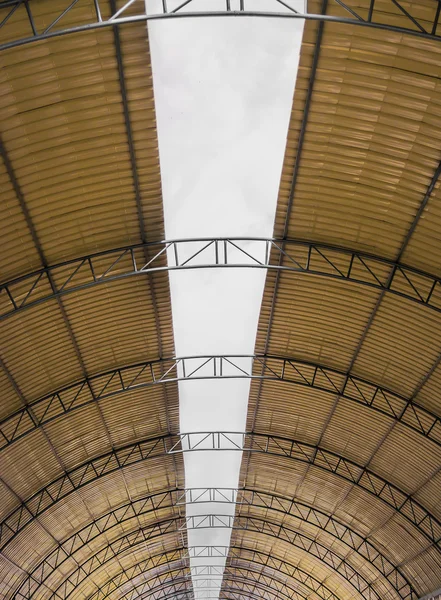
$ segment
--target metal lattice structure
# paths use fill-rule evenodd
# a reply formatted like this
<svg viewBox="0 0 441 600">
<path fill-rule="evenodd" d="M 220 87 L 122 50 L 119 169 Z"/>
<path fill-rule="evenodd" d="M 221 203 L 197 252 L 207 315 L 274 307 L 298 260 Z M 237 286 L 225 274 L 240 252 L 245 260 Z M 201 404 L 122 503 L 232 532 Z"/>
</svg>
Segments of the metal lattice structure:
<svg viewBox="0 0 441 600">
<path fill-rule="evenodd" d="M 34 10 L 33 2 L 16 0 L 1 0 L 0 9 L 3 13 L 0 28 L 4 30 L 5 39 L 0 48 L 5 49 L 59 36 L 130 23 L 137 23 L 150 20 L 190 17 L 219 16 L 257 16 L 269 18 L 291 18 L 356 25 L 377 29 L 419 36 L 424 38 L 437 40 L 440 36 L 438 31 L 440 10 L 437 0 L 426 3 L 422 10 L 409 6 L 408 2 L 393 0 L 384 1 L 374 0 L 364 3 L 353 1 L 331 0 L 335 14 L 326 15 L 318 11 L 299 8 L 299 2 L 274 0 L 272 10 L 256 9 L 251 0 L 226 0 L 222 10 L 214 10 L 210 7 L 205 11 L 193 0 L 170 2 L 162 0 L 151 13 L 147 13 L 143 2 L 132 0 L 111 7 L 110 12 L 108 3 L 101 0 L 84 3 L 89 10 L 87 17 L 78 10 L 81 6 L 83 0 L 75 0 L 51 11 Z M 9 24 L 15 14 L 24 24 L 23 33 L 17 35 Z"/>
<path fill-rule="evenodd" d="M 303 11 L 294 0 L 273 0 L 273 9 L 257 9 L 250 0 L 226 0 L 223 10 L 201 9 L 201 2 L 160 1 L 147 13 L 142 0 L 0 0 L 0 192 L 2 200 L 0 275 L 0 595 L 8 600 L 213 600 L 261 599 L 268 600 L 416 600 L 441 587 L 441 120 L 441 3 L 437 0 L 310 0 Z M 304 19 L 305 27 L 279 194 L 273 238 L 241 238 L 165 240 L 147 21 L 204 17 Z M 175 356 L 169 290 L 169 272 L 219 268 L 265 269 L 266 281 L 255 351 L 252 355 Z M 246 432 L 179 433 L 178 381 L 249 378 L 251 386 Z M 184 489 L 183 453 L 204 451 L 244 453 L 238 489 Z M 231 546 L 187 546 L 188 529 L 232 528 Z M 201 517 L 186 514 L 186 507 L 216 506 Z M 227 561 L 223 577 L 210 560 L 215 557 Z"/>
</svg>

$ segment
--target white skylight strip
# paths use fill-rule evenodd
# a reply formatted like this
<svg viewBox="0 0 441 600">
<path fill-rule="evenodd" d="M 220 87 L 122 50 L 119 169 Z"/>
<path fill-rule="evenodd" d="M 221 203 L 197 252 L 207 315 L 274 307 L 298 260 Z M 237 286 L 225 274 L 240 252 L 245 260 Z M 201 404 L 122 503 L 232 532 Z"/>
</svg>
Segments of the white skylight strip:
<svg viewBox="0 0 441 600">
<path fill-rule="evenodd" d="M 303 24 L 299 21 L 248 19 L 206 19 L 149 23 L 164 200 L 166 239 L 220 236 L 271 237 Z M 266 272 L 260 269 L 209 269 L 170 273 L 176 355 L 253 354 L 260 307 Z M 231 535 L 236 503 L 213 502 L 186 503 L 189 553 L 195 598 L 217 599 Z M 245 431 L 250 379 L 216 379 L 179 382 L 181 432 Z M 222 451 L 184 453 L 186 488 L 237 488 L 242 457 L 241 451 Z M 199 571 L 210 567 L 213 587 L 201 589 Z M 265 250 L 249 242 L 240 246 L 254 255 Z M 224 515 L 223 520 L 212 519 L 208 527 L 206 515 Z M 251 359 L 244 359 L 246 370 L 251 368 Z M 218 0 L 210 0 L 211 9 Z M 198 554 L 200 546 L 208 550 Z M 202 253 L 196 260 L 205 261 Z"/>
</svg>

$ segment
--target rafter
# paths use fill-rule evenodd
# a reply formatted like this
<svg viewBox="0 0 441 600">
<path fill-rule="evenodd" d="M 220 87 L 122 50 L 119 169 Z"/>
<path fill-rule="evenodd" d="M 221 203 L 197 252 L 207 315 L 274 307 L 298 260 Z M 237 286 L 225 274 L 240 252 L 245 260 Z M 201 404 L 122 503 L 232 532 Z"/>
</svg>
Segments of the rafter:
<svg viewBox="0 0 441 600">
<path fill-rule="evenodd" d="M 87 255 L 41 268 L 0 285 L 0 321 L 52 299 L 60 299 L 65 295 L 114 281 L 139 276 L 148 277 L 157 272 L 214 268 L 257 268 L 286 273 L 311 275 L 345 281 L 380 290 L 384 294 L 392 294 L 424 306 L 436 312 L 441 312 L 441 278 L 399 262 L 356 250 L 300 240 L 281 240 L 269 238 L 232 238 L 200 238 L 136 244 Z M 168 264 L 164 264 L 166 254 Z M 146 253 L 151 257 L 146 260 Z"/>
<path fill-rule="evenodd" d="M 357 554 L 360 560 L 367 560 L 377 572 L 379 576 L 383 576 L 402 599 L 414 599 L 418 596 L 403 573 L 393 565 L 388 558 L 367 539 L 334 517 L 320 510 L 288 497 L 252 489 L 237 490 L 218 488 L 204 488 L 191 490 L 171 490 L 157 493 L 119 507 L 88 524 L 53 550 L 39 563 L 22 583 L 16 594 L 17 600 L 31 600 L 37 592 L 40 585 L 44 585 L 54 571 L 61 568 L 75 554 L 83 555 L 84 546 L 95 540 L 96 553 L 88 557 L 85 563 L 79 564 L 76 572 L 85 577 L 93 567 L 97 568 L 109 560 L 114 559 L 113 547 L 102 548 L 96 545 L 97 541 L 103 534 L 140 516 L 155 515 L 161 510 L 178 507 L 182 508 L 182 520 L 185 506 L 196 504 L 233 504 L 264 509 L 272 514 L 290 518 L 301 523 L 307 523 L 334 539 L 342 542 Z M 140 543 L 145 543 L 145 536 L 139 538 L 131 531 L 115 542 L 116 555 L 126 552 Z M 263 563 L 290 576 L 298 575 L 297 571 L 290 568 L 282 561 L 266 556 Z M 166 535 L 171 531 L 153 527 L 149 540 L 158 535 Z M 71 576 L 63 589 L 69 589 L 78 584 L 78 575 Z M 312 578 L 308 584 L 320 595 L 317 581 Z M 214 556 L 207 549 L 197 554 L 198 558 Z M 326 593 L 322 600 L 328 600 Z M 308 575 L 304 571 L 303 579 Z"/>
<path fill-rule="evenodd" d="M 249 516 L 236 518 L 231 515 L 209 515 L 200 517 L 191 517 L 166 520 L 134 530 L 112 541 L 81 563 L 79 567 L 73 570 L 65 580 L 52 593 L 49 600 L 66 600 L 73 590 L 79 589 L 79 585 L 107 563 L 113 561 L 118 555 L 127 551 L 132 552 L 140 545 L 144 547 L 146 542 L 162 536 L 166 534 L 177 533 L 183 529 L 201 530 L 213 527 L 231 529 L 241 531 L 251 531 L 283 541 L 309 554 L 333 570 L 349 582 L 351 586 L 367 599 L 379 599 L 371 583 L 352 566 L 348 560 L 312 537 L 287 525 L 272 521 L 267 518 Z M 38 588 L 28 596 L 17 594 L 16 598 L 34 598 Z M 188 570 L 188 566 L 183 567 Z"/>
<path fill-rule="evenodd" d="M 79 466 L 58 478 L 19 506 L 0 524 L 0 549 L 4 548 L 20 531 L 55 504 L 75 491 L 109 474 L 149 459 L 168 456 L 174 453 L 206 451 L 241 451 L 267 454 L 306 463 L 327 472 L 381 500 L 414 526 L 421 534 L 441 551 L 441 523 L 417 500 L 373 471 L 338 454 L 313 445 L 286 438 L 263 434 L 252 434 L 228 432 L 211 432 L 207 433 L 190 433 L 177 436 L 163 436 L 149 439 L 128 445 L 100 456 Z"/>
<path fill-rule="evenodd" d="M 224 585 L 225 590 L 235 590 L 244 595 L 258 598 L 262 600 L 294 600 L 304 600 L 305 598 L 298 590 L 285 590 L 278 587 L 273 588 L 266 583 L 246 579 L 242 577 L 232 577 L 228 572 L 224 576 L 224 582 L 232 581 L 234 585 Z M 151 585 L 161 580 L 161 577 L 154 577 L 145 581 L 135 584 L 132 589 L 117 598 L 130 600 L 133 598 L 132 593 L 138 598 L 151 590 Z M 197 599 L 201 593 L 212 592 L 219 589 L 220 583 L 218 587 L 211 585 L 211 580 L 199 580 L 199 586 L 195 587 L 194 591 Z M 173 581 L 178 582 L 184 581 L 189 578 L 183 574 L 183 570 L 178 568 L 172 568 L 168 572 L 164 572 L 164 575 L 172 575 Z M 270 583 L 274 583 L 273 579 Z"/>
<path fill-rule="evenodd" d="M 182 381 L 212 379 L 237 379 L 248 378 L 271 382 L 284 382 L 291 385 L 309 388 L 343 398 L 385 416 L 441 446 L 441 417 L 418 404 L 414 393 L 410 399 L 396 393 L 385 386 L 381 386 L 346 371 L 341 371 L 319 364 L 282 356 L 257 355 L 208 355 L 158 359 L 115 369 L 83 379 L 31 402 L 23 402 L 25 406 L 0 422 L 0 450 L 6 448 L 42 426 L 90 404 L 106 400 L 117 395 L 135 391 L 156 385 Z"/>
<path fill-rule="evenodd" d="M 211 564 L 194 566 L 188 573 L 188 577 L 192 577 L 193 581 L 200 581 L 210 577 L 229 579 L 232 575 L 242 581 L 249 580 L 250 584 L 262 582 L 268 588 L 279 592 L 283 597 L 300 599 L 306 597 L 297 590 L 300 583 L 300 589 L 306 588 L 306 594 L 314 592 L 314 588 L 309 587 L 300 579 L 293 578 L 296 583 L 288 581 L 282 573 L 265 572 L 259 563 L 250 562 L 245 565 L 227 565 L 224 570 Z M 161 556 L 167 558 L 170 553 L 165 553 L 151 558 L 146 558 L 118 572 L 101 585 L 99 590 L 88 595 L 86 600 L 103 600 L 107 598 L 121 587 L 130 583 L 135 587 L 141 579 L 149 579 L 150 573 L 154 572 L 157 567 L 163 567 L 165 562 L 167 570 L 177 563 L 172 560 L 160 561 Z M 326 599 L 339 598 L 329 590 Z M 177 553 L 173 550 L 172 555 Z"/>
<path fill-rule="evenodd" d="M 230 2 L 226 2 L 224 9 L 203 11 L 193 0 L 185 0 L 170 11 L 165 0 L 156 14 L 146 14 L 145 4 L 139 0 L 129 0 L 114 13 L 103 17 L 106 13 L 104 0 L 85 1 L 77 0 L 66 4 L 66 8 L 49 14 L 44 26 L 38 27 L 33 14 L 32 3 L 19 0 L 3 0 L 0 4 L 0 32 L 3 27 L 8 33 L 8 23 L 12 21 L 11 17 L 17 12 L 27 25 L 23 30 L 0 45 L 0 50 L 11 48 L 50 38 L 118 25 L 151 20 L 204 17 L 244 17 L 248 16 L 270 18 L 299 19 L 354 25 L 421 37 L 430 40 L 439 41 L 438 29 L 439 9 L 435 1 L 431 11 L 427 11 L 424 19 L 418 16 L 415 6 L 406 8 L 401 0 L 387 0 L 381 3 L 377 0 L 371 0 L 370 10 L 361 9 L 351 0 L 329 0 L 332 8 L 341 8 L 338 14 L 322 14 L 308 13 L 295 7 L 295 3 L 286 0 L 282 3 L 273 0 L 272 10 L 259 9 L 249 0 L 242 0 L 235 10 L 231 8 Z M 90 10 L 89 19 L 75 17 L 74 6 L 87 6 Z M 64 25 L 63 18 L 67 13 L 74 13 L 68 25 Z M 396 7 L 400 10 L 397 16 Z"/>
</svg>

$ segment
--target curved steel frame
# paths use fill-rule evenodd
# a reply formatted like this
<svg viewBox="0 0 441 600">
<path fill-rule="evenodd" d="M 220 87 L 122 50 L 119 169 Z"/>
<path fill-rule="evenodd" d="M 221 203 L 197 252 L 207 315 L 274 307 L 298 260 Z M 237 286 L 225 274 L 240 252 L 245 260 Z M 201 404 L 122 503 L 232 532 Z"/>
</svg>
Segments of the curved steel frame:
<svg viewBox="0 0 441 600">
<path fill-rule="evenodd" d="M 198 596 L 196 599 L 192 591 L 175 591 L 170 594 L 163 594 L 162 588 L 160 588 L 155 593 L 147 592 L 146 594 L 142 594 L 136 598 L 126 598 L 126 600 L 147 600 L 217 600 L 208 596 L 204 597 Z M 226 590 L 225 592 L 221 590 L 221 600 L 243 600 L 243 596 L 239 594 Z M 249 596 L 254 600 L 259 600 L 261 599 L 253 595 Z"/>
<path fill-rule="evenodd" d="M 293 18 L 329 22 L 345 23 L 413 35 L 439 41 L 437 29 L 440 12 L 438 3 L 433 2 L 433 13 L 429 21 L 420 22 L 412 13 L 412 8 L 406 9 L 399 0 L 390 0 L 391 13 L 384 15 L 384 5 L 382 11 L 376 9 L 376 0 L 371 0 L 370 7 L 366 15 L 361 15 L 357 5 L 353 9 L 351 0 L 334 0 L 333 4 L 342 15 L 325 15 L 308 13 L 304 10 L 297 10 L 290 5 L 289 0 L 274 0 L 274 8 L 285 12 L 252 11 L 247 9 L 249 5 L 248 0 L 240 0 L 235 11 L 230 0 L 226 0 L 225 10 L 204 12 L 185 12 L 192 4 L 192 0 L 184 0 L 174 9 L 168 9 L 166 0 L 162 0 L 162 6 L 158 3 L 159 13 L 146 15 L 144 3 L 134 0 L 126 0 L 126 4 L 112 15 L 105 15 L 106 4 L 100 0 L 95 0 L 87 5 L 96 13 L 89 20 L 79 16 L 70 20 L 70 26 L 57 29 L 59 23 L 67 13 L 71 13 L 80 0 L 72 0 L 63 11 L 46 16 L 44 27 L 38 27 L 37 20 L 32 10 L 32 3 L 25 0 L 3 0 L 0 4 L 0 12 L 3 8 L 1 27 L 5 27 L 16 10 L 28 22 L 29 34 L 8 41 L 0 45 L 0 50 L 19 46 L 40 40 L 84 31 L 134 22 L 173 18 L 215 16 L 247 16 L 273 18 Z M 387 17 L 402 18 L 403 26 L 391 25 Z M 133 8 L 141 7 L 134 15 Z M 52 21 L 47 26 L 47 20 Z"/>
<path fill-rule="evenodd" d="M 292 564 L 282 560 L 278 560 L 278 567 L 270 567 L 271 571 L 271 575 L 265 574 L 265 569 L 272 559 L 271 555 L 261 552 L 255 550 L 251 551 L 253 558 L 246 558 L 246 566 L 232 564 L 231 560 L 244 560 L 243 558 L 235 554 L 235 550 L 247 550 L 243 547 L 234 546 L 230 548 L 225 547 L 225 555 L 226 557 L 231 549 L 229 563 L 225 566 L 225 570 L 232 569 L 245 569 L 250 572 L 264 578 L 268 578 L 275 582 L 280 581 L 274 576 L 274 571 L 283 574 L 283 583 L 286 584 L 285 578 L 291 579 L 301 584 L 313 593 L 315 593 L 324 600 L 339 600 L 338 596 L 322 582 L 315 578 L 307 572 Z M 133 580 L 135 576 L 145 573 L 145 568 L 156 556 L 140 561 L 115 575 L 105 583 L 96 591 L 92 594 L 88 596 L 87 600 L 105 600 L 111 592 L 125 582 Z M 212 564 L 205 567 L 200 566 L 191 568 L 192 574 L 208 569 L 210 575 Z M 212 554 L 201 552 L 198 558 L 212 557 Z M 164 553 L 157 556 L 163 557 Z M 257 561 L 254 556 L 258 557 Z"/>
<path fill-rule="evenodd" d="M 345 525 L 325 513 L 282 496 L 247 489 L 240 490 L 236 504 L 261 508 L 312 525 L 336 540 L 341 541 L 378 571 L 401 598 L 418 598 L 416 593 L 400 571 L 368 541 Z M 53 592 L 53 596 L 65 600 L 73 589 L 84 579 L 108 562 L 129 549 L 133 549 L 138 543 L 145 544 L 145 538 L 135 541 L 132 530 L 111 543 L 99 548 L 68 575 L 65 581 Z M 45 583 L 49 576 L 64 563 L 66 559 L 55 563 L 58 554 L 54 550 L 38 567 L 38 571 L 44 573 L 39 586 L 31 585 L 31 579 L 36 583 L 36 569 L 21 586 L 13 598 L 30 600 Z M 233 504 L 236 490 L 204 489 L 206 490 L 190 490 L 190 494 L 195 494 L 200 499 L 195 501 L 190 497 L 186 504 L 214 502 Z M 147 499 L 137 502 L 144 510 L 136 512 L 136 517 L 153 511 L 157 513 L 159 504 L 162 508 L 174 508 L 176 504 L 158 503 L 158 496 L 167 497 L 173 501 L 174 492 L 166 492 L 162 494 L 156 494 L 156 507 L 152 509 Z M 133 512 L 129 512 L 129 519 L 122 519 L 117 523 L 110 521 L 111 525 L 99 533 L 107 532 L 116 525 L 134 518 Z M 94 600 L 98 600 L 102 596 L 97 592 L 92 595 Z M 71 556 L 84 547 L 83 545 L 75 549 Z M 197 525 L 205 524 L 203 516 Z M 156 528 L 152 525 L 152 531 L 156 533 Z M 82 537 L 82 533 L 78 531 L 77 536 Z M 108 513 L 106 523 L 110 522 Z M 146 505 L 150 510 L 145 510 Z M 352 568 L 348 563 L 348 568 Z"/>
<path fill-rule="evenodd" d="M 192 586 L 191 581 L 187 576 L 175 577 L 170 577 L 170 573 L 182 573 L 183 569 L 176 569 L 164 574 L 168 575 L 168 579 L 162 580 L 165 577 L 158 576 L 154 577 L 149 581 L 145 582 L 145 589 L 139 592 L 136 597 L 139 598 L 148 593 L 150 595 L 168 588 L 173 590 L 175 593 L 185 591 L 192 592 Z M 119 600 L 128 600 L 134 592 L 130 591 L 121 596 Z"/>
<path fill-rule="evenodd" d="M 0 451 L 11 444 L 30 434 L 43 425 L 89 404 L 124 393 L 163 383 L 169 383 L 186 380 L 246 378 L 273 381 L 282 381 L 336 395 L 376 411 L 391 418 L 435 443 L 441 447 L 441 418 L 413 400 L 350 373 L 337 370 L 323 365 L 281 356 L 257 355 L 209 355 L 159 359 L 118 368 L 78 381 L 28 404 L 0 422 Z M 260 370 L 256 375 L 255 366 Z"/>
<path fill-rule="evenodd" d="M 173 591 L 169 594 L 164 595 L 162 588 L 158 591 L 149 595 L 149 600 L 195 600 L 192 591 L 188 590 L 183 592 Z M 228 599 L 231 600 L 242 600 L 244 599 L 233 598 Z M 139 598 L 136 600 L 144 600 L 143 598 Z M 203 600 L 199 598 L 198 600 Z"/>
<path fill-rule="evenodd" d="M 183 530 L 208 529 L 214 527 L 253 532 L 273 537 L 286 542 L 313 556 L 325 564 L 349 582 L 351 586 L 368 600 L 378 599 L 378 595 L 367 580 L 353 567 L 349 564 L 345 558 L 340 556 L 323 544 L 302 532 L 291 528 L 285 524 L 277 523 L 261 517 L 235 517 L 231 515 L 210 515 L 199 517 L 179 518 L 169 519 L 156 524 L 140 528 L 114 540 L 85 562 L 77 567 L 61 585 L 48 596 L 48 600 L 62 599 L 66 600 L 79 585 L 97 570 L 123 552 L 134 549 L 137 544 L 145 544 L 145 541 L 162 535 L 157 529 L 171 533 L 177 533 Z"/>
<path fill-rule="evenodd" d="M 8 516 L 0 525 L 0 551 L 4 548 L 20 531 L 59 500 L 97 479 L 128 466 L 151 458 L 183 452 L 214 451 L 232 450 L 268 454 L 300 461 L 334 474 L 341 479 L 359 487 L 368 493 L 380 499 L 418 529 L 424 537 L 441 549 L 441 522 L 437 519 L 418 501 L 369 469 L 335 453 L 313 445 L 286 438 L 260 433 L 218 432 L 188 433 L 177 436 L 167 435 L 142 441 L 128 445 L 95 458 L 67 472 L 25 501 Z"/>
<path fill-rule="evenodd" d="M 173 569 L 167 575 L 176 574 L 158 585 L 154 585 L 157 581 L 161 581 L 160 577 L 152 578 L 121 596 L 117 600 L 140 600 L 147 595 L 149 599 L 155 592 L 169 588 L 173 588 L 175 593 L 180 591 L 189 590 L 189 578 L 185 576 L 179 576 L 182 569 Z M 266 586 L 253 584 L 249 585 L 241 581 L 238 587 L 230 586 L 223 586 L 223 593 L 237 592 L 243 600 L 243 593 L 246 592 L 246 597 L 254 598 L 252 600 L 270 600 L 286 598 L 286 596 L 281 596 L 268 590 Z M 210 588 L 199 589 L 207 594 L 203 597 L 209 600 L 211 597 L 214 600 L 215 596 L 209 596 L 210 592 L 217 593 L 218 589 Z M 253 592 L 257 587 L 261 591 L 260 595 Z M 202 599 L 200 595 L 192 597 L 198 600 Z"/>
<path fill-rule="evenodd" d="M 146 576 L 146 581 L 155 581 L 169 575 L 173 572 L 177 571 L 186 575 L 186 579 L 191 579 L 191 574 L 189 564 L 182 564 L 182 546 L 179 553 L 176 550 L 166 551 L 152 557 L 145 558 L 136 565 L 120 571 L 114 577 L 107 581 L 104 585 L 107 591 L 107 597 L 120 587 L 142 576 Z M 62 597 L 57 593 L 59 588 L 52 593 L 48 598 L 52 600 L 56 598 L 69 598 L 74 591 L 77 591 L 77 586 L 73 584 L 69 591 Z M 83 596 L 86 600 L 96 597 L 101 590 L 102 586 L 91 594 Z M 170 556 L 169 560 L 161 562 L 160 559 Z M 79 586 L 86 578 L 84 577 L 77 582 Z M 109 562 L 109 559 L 102 563 Z M 93 574 L 93 570 L 88 574 Z M 131 547 L 125 550 L 131 550 Z"/>
<path fill-rule="evenodd" d="M 301 570 L 299 567 L 278 558 L 273 555 L 265 553 L 254 548 L 248 548 L 242 545 L 240 546 L 233 544 L 229 548 L 229 554 L 226 566 L 236 567 L 235 562 L 245 560 L 247 564 L 268 567 L 272 570 L 282 573 L 290 578 L 299 581 L 323 599 L 333 600 L 337 600 L 338 596 L 333 592 L 321 581 L 312 577 L 309 572 Z M 245 559 L 241 554 L 242 550 L 248 554 Z"/>
<path fill-rule="evenodd" d="M 268 589 L 275 589 L 277 592 L 276 596 L 279 595 L 288 599 L 295 598 L 303 599 L 306 597 L 295 588 L 269 574 L 264 575 L 261 571 L 245 566 L 227 566 L 224 571 L 223 568 L 215 567 L 212 573 L 213 565 L 202 565 L 199 567 L 194 568 L 190 571 L 188 566 L 179 568 L 180 571 L 189 570 L 187 578 L 191 578 L 193 582 L 196 580 L 200 582 L 222 580 L 228 577 L 232 570 L 236 570 L 239 576 L 236 581 L 241 581 L 250 585 L 263 585 Z M 134 590 L 144 583 L 144 580 L 138 581 L 140 579 L 148 580 L 152 569 L 144 570 L 143 565 L 147 564 L 149 559 L 145 559 L 127 569 L 132 572 L 125 575 L 126 571 L 120 571 L 104 584 L 109 595 L 129 582 Z M 161 565 L 166 567 L 161 571 L 161 575 L 174 570 L 172 566 L 174 563 L 172 561 Z M 94 592 L 86 596 L 85 600 L 91 600 L 97 597 L 98 592 Z M 222 570 L 225 574 L 224 578 Z"/>
<path fill-rule="evenodd" d="M 256 589 L 264 593 L 256 597 L 267 600 L 274 598 L 280 600 L 306 600 L 306 597 L 301 594 L 297 589 L 287 587 L 287 590 L 280 589 L 282 586 L 274 588 L 270 585 L 276 582 L 273 578 L 269 584 L 254 580 L 249 580 L 243 577 L 234 577 L 234 583 L 242 584 L 239 587 L 235 588 L 244 592 L 248 595 L 253 594 Z M 137 584 L 133 585 L 132 590 L 124 594 L 121 598 L 126 598 L 128 594 L 135 592 L 138 598 L 144 594 L 144 591 L 139 592 L 140 587 L 142 590 L 146 584 L 149 591 L 150 582 L 161 578 L 157 577 L 153 577 Z M 193 589 L 199 592 L 205 590 L 210 591 L 214 591 L 215 587 L 201 585 Z M 231 586 L 225 586 L 224 582 L 232 579 L 230 574 L 226 573 L 221 581 L 223 589 L 231 589 Z M 163 571 L 163 575 L 175 573 L 180 574 L 185 569 L 172 568 L 167 571 Z M 188 579 L 192 576 L 184 576 L 179 577 L 173 576 L 173 580 L 177 579 L 182 580 Z M 200 583 L 204 583 L 205 580 L 200 580 Z M 220 589 L 220 585 L 215 589 Z M 89 600 L 90 596 L 85 599 Z M 211 580 L 207 579 L 207 583 Z"/>
<path fill-rule="evenodd" d="M 113 576 L 96 591 L 89 595 L 87 600 L 104 600 L 112 592 L 124 583 L 128 581 L 132 581 L 135 577 L 144 573 L 147 566 L 154 561 L 152 559 L 170 554 L 169 552 L 144 559 Z M 280 561 L 282 568 L 277 570 L 284 575 L 291 573 L 288 578 L 300 583 L 313 593 L 317 593 L 323 600 L 339 600 L 339 597 L 323 583 L 298 567 L 284 561 Z M 272 568 L 272 575 L 265 574 L 265 562 L 271 560 L 271 556 L 262 552 L 255 551 L 261 558 L 261 560 L 247 560 L 247 566 L 226 565 L 225 569 L 245 569 L 259 576 L 269 578 L 275 582 L 279 581 L 274 575 Z M 200 566 L 191 568 L 192 574 L 200 569 L 207 569 L 210 574 L 212 565 L 208 565 L 205 567 Z M 205 558 L 203 553 L 199 558 Z M 228 553 L 228 547 L 224 548 Z M 234 546 L 232 549 L 234 556 Z M 285 583 L 285 577 L 282 582 Z"/>
<path fill-rule="evenodd" d="M 4 283 L 0 287 L 0 291 L 3 296 L 0 306 L 0 320 L 47 301 L 105 283 L 141 275 L 150 275 L 157 272 L 192 269 L 221 268 L 259 268 L 289 273 L 308 274 L 327 277 L 373 288 L 416 302 L 441 313 L 441 278 L 398 262 L 363 252 L 319 243 L 297 240 L 280 240 L 269 238 L 197 238 L 132 245 L 88 255 L 43 268 Z M 145 256 L 152 256 L 147 262 Z"/>
<path fill-rule="evenodd" d="M 298 501 L 283 496 L 259 491 L 248 488 L 236 490 L 209 488 L 194 490 L 170 490 L 153 494 L 119 507 L 101 516 L 93 523 L 88 524 L 64 541 L 41 561 L 21 584 L 14 597 L 23 600 L 31 600 L 37 589 L 42 586 L 51 574 L 87 544 L 112 528 L 132 519 L 152 512 L 156 513 L 162 508 L 183 507 L 189 503 L 202 502 L 233 503 L 272 510 L 311 524 L 341 541 L 374 566 L 403 599 L 419 597 L 403 573 L 397 568 L 368 540 L 334 517 L 320 510 Z M 128 532 L 125 537 L 132 548 L 135 543 L 132 532 Z M 127 544 L 121 542 L 118 551 L 123 552 L 128 548 Z M 90 565 L 94 564 L 96 559 L 90 558 Z M 272 568 L 277 568 L 277 563 L 273 562 Z M 82 572 L 88 572 L 83 564 Z"/>
</svg>

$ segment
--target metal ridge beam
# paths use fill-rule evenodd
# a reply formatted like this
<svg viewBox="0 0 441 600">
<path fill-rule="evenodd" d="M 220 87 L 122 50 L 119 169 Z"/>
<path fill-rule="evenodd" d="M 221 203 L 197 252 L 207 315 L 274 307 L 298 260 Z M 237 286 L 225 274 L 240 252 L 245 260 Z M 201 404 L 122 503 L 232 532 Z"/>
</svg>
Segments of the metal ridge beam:
<svg viewBox="0 0 441 600">
<path fill-rule="evenodd" d="M 0 451 L 35 431 L 42 426 L 90 404 L 128 392 L 133 392 L 156 385 L 188 380 L 220 379 L 241 379 L 246 378 L 272 382 L 282 382 L 335 395 L 389 417 L 394 421 L 432 441 L 436 445 L 441 446 L 441 417 L 419 404 L 414 397 L 407 398 L 387 388 L 357 376 L 350 372 L 337 370 L 324 365 L 282 356 L 257 354 L 253 355 L 205 355 L 157 359 L 117 368 L 85 378 L 28 403 L 0 422 Z"/>
<path fill-rule="evenodd" d="M 402 263 L 364 252 L 310 241 L 296 240 L 281 240 L 270 238 L 228 238 L 194 238 L 182 240 L 174 240 L 131 245 L 87 255 L 55 264 L 15 278 L 0 285 L 0 321 L 47 301 L 102 284 L 135 276 L 148 276 L 157 272 L 192 269 L 221 268 L 258 268 L 287 273 L 306 274 L 331 278 L 377 289 L 417 303 L 441 313 L 441 278 Z M 144 254 L 147 250 L 154 255 L 147 262 Z M 164 255 L 167 255 L 168 264 L 164 265 Z"/>
<path fill-rule="evenodd" d="M 36 17 L 32 11 L 32 2 L 20 0 L 3 0 L 0 4 L 0 30 L 7 27 L 14 13 L 27 23 L 29 32 L 3 42 L 0 46 L 0 51 L 55 37 L 129 23 L 180 18 L 223 17 L 255 17 L 300 19 L 361 26 L 420 37 L 435 41 L 440 41 L 440 37 L 437 33 L 438 22 L 440 14 L 439 5 L 434 1 L 432 14 L 427 21 L 418 20 L 412 13 L 412 8 L 405 9 L 400 0 L 389 0 L 391 12 L 385 12 L 383 3 L 381 8 L 377 9 L 376 0 L 372 0 L 370 10 L 364 17 L 351 7 L 351 0 L 331 0 L 333 7 L 337 8 L 340 15 L 325 15 L 310 13 L 290 7 L 289 0 L 281 2 L 274 1 L 274 11 L 264 11 L 248 10 L 250 3 L 246 0 L 241 0 L 236 10 L 231 10 L 230 2 L 226 2 L 225 10 L 185 12 L 193 7 L 193 0 L 186 0 L 169 12 L 166 0 L 157 14 L 146 14 L 144 2 L 133 0 L 129 0 L 113 15 L 103 16 L 106 7 L 104 0 L 95 0 L 86 4 L 95 13 L 88 21 L 80 11 L 76 21 L 74 16 L 69 26 L 63 27 L 62 20 L 67 13 L 75 13 L 74 8 L 85 3 L 78 0 L 73 0 L 64 10 L 48 15 L 44 25 L 39 28 Z M 281 4 L 286 9 L 280 13 Z M 392 24 L 395 17 L 397 24 Z"/>
<path fill-rule="evenodd" d="M 412 600 L 417 598 L 417 594 L 404 574 L 396 567 L 367 539 L 328 513 L 288 497 L 258 490 L 250 489 L 199 488 L 186 490 L 170 490 L 150 495 L 119 507 L 97 518 L 93 523 L 89 523 L 61 543 L 38 563 L 16 591 L 14 597 L 18 600 L 30 600 L 45 583 L 55 570 L 59 569 L 70 557 L 83 550 L 86 545 L 95 540 L 94 547 L 96 551 L 78 566 L 80 575 L 89 573 L 89 567 L 105 564 L 95 556 L 104 556 L 107 561 L 115 556 L 97 545 L 97 539 L 103 534 L 124 523 L 142 515 L 155 514 L 160 510 L 182 506 L 183 511 L 188 504 L 204 503 L 231 504 L 261 508 L 310 524 L 344 544 L 369 563 L 384 577 L 401 598 Z M 302 570 L 266 555 L 266 560 L 261 565 L 270 564 L 270 568 L 281 570 L 284 574 L 292 577 Z M 129 548 L 135 547 L 133 532 L 128 532 L 116 543 L 117 554 L 125 552 Z M 310 588 L 320 596 L 317 586 L 320 583 L 312 578 Z M 303 571 L 303 584 L 311 576 Z M 329 590 L 322 595 L 323 600 L 329 600 Z M 212 556 L 207 552 L 200 552 L 196 556 Z M 97 597 L 92 600 L 101 600 L 101 596 Z M 139 543 L 146 542 L 143 537 Z M 77 582 L 77 576 L 71 578 Z M 253 548 L 248 552 L 256 552 Z"/>
<path fill-rule="evenodd" d="M 18 533 L 39 516 L 63 498 L 104 476 L 151 458 L 165 457 L 176 453 L 206 451 L 233 451 L 262 453 L 294 460 L 312 465 L 321 470 L 331 473 L 381 500 L 419 530 L 421 534 L 441 551 L 441 522 L 413 497 L 371 470 L 338 454 L 310 444 L 291 439 L 261 433 L 221 432 L 198 432 L 172 436 L 168 435 L 148 439 L 124 446 L 90 460 L 62 475 L 28 499 L 10 513 L 0 525 L 0 550 L 4 549 Z"/>
</svg>

